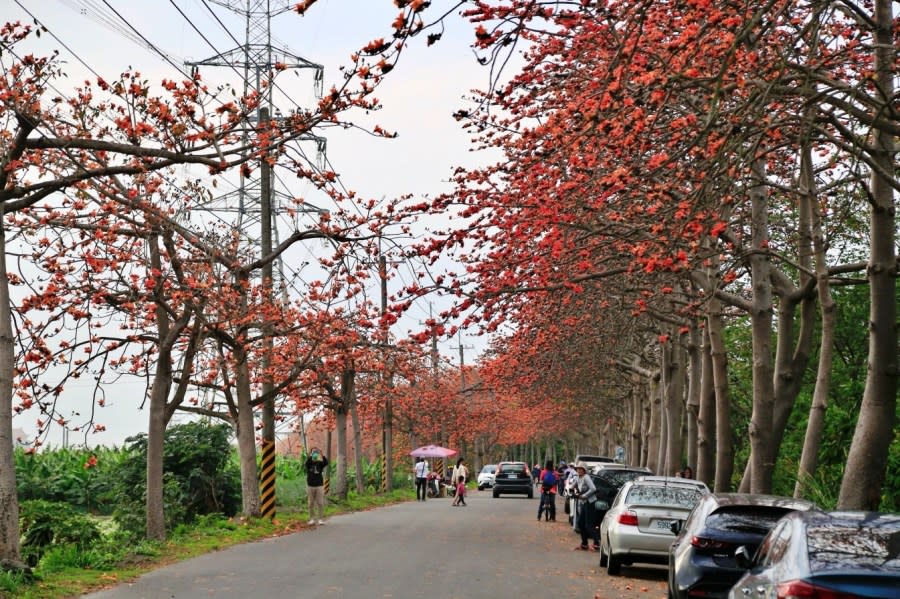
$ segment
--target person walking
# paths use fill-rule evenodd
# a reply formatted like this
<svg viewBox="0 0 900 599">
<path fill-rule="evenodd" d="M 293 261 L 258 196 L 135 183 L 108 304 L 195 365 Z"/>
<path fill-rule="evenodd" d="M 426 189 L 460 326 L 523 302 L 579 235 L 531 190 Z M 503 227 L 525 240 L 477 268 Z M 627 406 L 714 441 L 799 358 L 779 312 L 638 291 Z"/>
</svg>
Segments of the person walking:
<svg viewBox="0 0 900 599">
<path fill-rule="evenodd" d="M 328 460 L 318 447 L 312 447 L 304 465 L 306 474 L 309 520 L 309 525 L 318 524 L 324 524 L 325 507 L 324 486 L 324 473 L 328 466 Z M 315 517 L 318 512 L 318 519 Z"/>
<path fill-rule="evenodd" d="M 427 494 L 427 478 L 430 469 L 428 462 L 423 459 L 425 458 L 418 457 L 413 468 L 413 473 L 415 481 L 417 500 L 420 501 L 425 501 Z"/>
<path fill-rule="evenodd" d="M 585 465 L 579 461 L 575 467 L 577 478 L 575 490 L 578 504 L 577 509 L 578 526 L 581 537 L 581 544 L 577 549 L 586 551 L 590 549 L 598 552 L 600 545 L 599 532 L 596 526 L 596 512 L 594 503 L 597 497 L 597 490 L 590 476 L 587 476 L 587 470 Z M 594 543 L 589 548 L 588 541 L 590 537 Z"/>
</svg>

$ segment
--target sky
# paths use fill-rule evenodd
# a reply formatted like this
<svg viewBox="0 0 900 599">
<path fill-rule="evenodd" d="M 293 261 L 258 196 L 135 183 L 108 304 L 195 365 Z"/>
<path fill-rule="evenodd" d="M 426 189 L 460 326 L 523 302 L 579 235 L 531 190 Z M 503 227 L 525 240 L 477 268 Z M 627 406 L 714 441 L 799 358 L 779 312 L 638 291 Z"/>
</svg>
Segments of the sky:
<svg viewBox="0 0 900 599">
<path fill-rule="evenodd" d="M 376 94 L 384 108 L 374 115 L 359 115 L 358 123 L 372 125 L 376 123 L 399 134 L 395 139 L 376 138 L 356 130 L 327 129 L 327 159 L 346 187 L 369 199 L 393 198 L 408 193 L 423 196 L 450 190 L 448 181 L 455 166 L 476 166 L 487 159 L 469 151 L 469 136 L 451 114 L 466 105 L 463 98 L 471 89 L 487 87 L 489 71 L 478 64 L 469 43 L 474 38 L 471 26 L 456 15 L 447 21 L 441 42 L 426 48 L 424 38 L 415 40 Z M 80 61 L 107 78 L 129 69 L 139 70 L 151 82 L 182 76 L 145 42 L 133 41 L 141 35 L 179 65 L 187 61 L 200 61 L 237 46 L 209 10 L 243 43 L 246 20 L 222 5 L 247 5 L 241 0 L 0 0 L 4 21 L 32 22 L 34 15 L 51 33 L 29 43 L 36 55 L 58 49 L 67 63 L 68 82 L 57 83 L 63 92 L 93 75 Z M 339 65 L 348 64 L 350 54 L 373 39 L 390 34 L 390 24 L 398 12 L 392 0 L 319 0 L 303 17 L 289 11 L 271 19 L 273 44 L 324 67 L 325 89 L 342 78 Z M 119 382 L 94 420 L 106 426 L 106 432 L 89 434 L 87 445 L 119 445 L 127 436 L 146 431 L 146 412 L 137 409 L 145 391 L 142 381 Z M 281 75 L 278 85 L 299 105 L 313 102 L 315 98 L 309 70 Z M 428 317 L 429 305 L 422 301 L 392 331 L 399 336 Z M 86 386 L 68 388 L 62 397 L 76 414 L 89 409 Z M 226 82 L 239 86 L 238 74 L 226 67 L 203 67 L 203 78 L 209 83 Z M 468 365 L 486 345 L 485 338 L 462 334 Z M 51 446 L 86 442 L 82 433 L 63 434 L 57 427 L 46 440 Z M 448 359 L 458 364 L 458 340 L 440 340 L 439 351 Z M 32 436 L 36 414 L 27 413 L 14 419 L 14 426 Z M 289 194 L 308 196 L 316 204 L 313 189 L 287 181 Z M 303 247 L 290 260 L 303 260 L 303 252 L 314 254 L 316 247 Z M 272 7 L 294 4 L 271 0 Z M 288 104 L 282 97 L 275 104 Z"/>
</svg>

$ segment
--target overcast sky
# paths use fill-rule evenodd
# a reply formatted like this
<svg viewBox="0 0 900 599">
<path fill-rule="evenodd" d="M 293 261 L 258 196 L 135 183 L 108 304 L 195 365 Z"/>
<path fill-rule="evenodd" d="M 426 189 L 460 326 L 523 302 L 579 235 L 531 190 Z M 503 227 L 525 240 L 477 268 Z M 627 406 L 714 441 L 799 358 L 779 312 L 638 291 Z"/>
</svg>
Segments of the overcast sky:
<svg viewBox="0 0 900 599">
<path fill-rule="evenodd" d="M 433 195 L 449 190 L 447 182 L 455 166 L 473 166 L 483 159 L 469 151 L 468 136 L 450 115 L 465 105 L 463 98 L 471 89 L 487 87 L 488 70 L 478 65 L 468 44 L 473 37 L 471 26 L 456 17 L 449 20 L 441 42 L 427 49 L 423 39 L 417 39 L 377 93 L 385 108 L 369 120 L 399 134 L 395 140 L 378 139 L 359 132 L 331 129 L 327 131 L 328 159 L 346 186 L 365 198 L 392 198 L 402 194 Z M 53 33 L 31 42 L 35 54 L 59 50 L 66 61 L 70 81 L 57 84 L 64 92 L 92 75 L 79 61 L 84 60 L 95 72 L 110 78 L 129 68 L 141 71 L 151 83 L 179 76 L 174 67 L 136 38 L 143 36 L 177 64 L 205 59 L 237 46 L 209 10 L 243 43 L 246 20 L 212 0 L 18 0 L 0 0 L 4 21 L 33 21 L 22 5 Z M 390 24 L 398 11 L 391 0 L 319 0 L 303 18 L 290 11 L 271 20 L 274 43 L 325 68 L 325 88 L 342 79 L 338 66 L 349 63 L 350 54 L 374 38 L 390 34 Z M 95 419 L 106 426 L 107 432 L 89 435 L 88 444 L 119 444 L 126 436 L 146 430 L 146 413 L 135 409 L 143 396 L 143 385 L 137 381 L 119 384 L 114 392 L 109 392 L 107 405 Z M 283 75 L 278 84 L 300 105 L 315 100 L 308 71 Z M 203 68 L 206 82 L 227 81 L 239 87 L 238 74 L 227 68 Z M 428 303 L 421 303 L 394 330 L 396 335 L 428 316 Z M 483 339 L 464 335 L 464 345 L 471 346 L 465 359 L 469 364 L 486 344 Z M 87 410 L 87 401 L 77 399 L 79 388 L 68 388 L 63 397 L 76 411 Z M 14 426 L 33 434 L 36 414 L 27 413 L 14 419 Z M 440 343 L 441 354 L 457 362 L 456 340 Z M 308 186 L 291 184 L 290 194 L 303 195 L 315 193 Z M 53 431 L 48 441 L 57 447 L 62 441 L 62 431 Z M 82 443 L 82 434 L 69 434 L 69 444 Z M 245 5 L 244 0 L 232 0 L 232 4 Z M 98 22 L 98 10 L 106 23 Z"/>
</svg>

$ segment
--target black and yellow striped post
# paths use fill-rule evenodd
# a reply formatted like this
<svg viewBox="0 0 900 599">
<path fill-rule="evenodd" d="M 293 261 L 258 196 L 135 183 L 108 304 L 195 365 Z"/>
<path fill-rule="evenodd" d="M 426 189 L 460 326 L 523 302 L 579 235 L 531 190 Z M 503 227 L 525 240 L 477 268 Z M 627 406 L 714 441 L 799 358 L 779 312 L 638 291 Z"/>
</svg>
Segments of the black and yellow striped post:
<svg viewBox="0 0 900 599">
<path fill-rule="evenodd" d="M 323 494 L 328 497 L 330 490 L 330 464 L 325 470 L 324 475 L 325 477 L 323 483 Z"/>
<path fill-rule="evenodd" d="M 275 483 L 276 479 L 275 470 L 275 445 L 274 441 L 268 440 L 263 440 L 261 448 L 260 494 L 261 508 L 261 516 L 265 518 L 275 519 Z"/>
<path fill-rule="evenodd" d="M 381 457 L 380 471 L 381 479 L 381 492 L 386 494 L 387 490 L 387 481 L 386 454 L 383 453 Z"/>
</svg>

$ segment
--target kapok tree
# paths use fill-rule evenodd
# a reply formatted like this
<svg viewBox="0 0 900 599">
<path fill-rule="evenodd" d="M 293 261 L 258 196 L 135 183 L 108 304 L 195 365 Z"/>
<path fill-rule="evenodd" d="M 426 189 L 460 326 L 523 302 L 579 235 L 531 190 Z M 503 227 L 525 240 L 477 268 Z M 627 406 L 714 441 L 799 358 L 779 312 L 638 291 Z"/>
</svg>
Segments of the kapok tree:
<svg viewBox="0 0 900 599">
<path fill-rule="evenodd" d="M 279 155 L 284 144 L 304 136 L 321 123 L 335 123 L 342 112 L 352 108 L 370 109 L 376 106 L 369 98 L 388 67 L 373 76 L 368 61 L 382 57 L 382 44 L 370 44 L 356 57 L 343 86 L 332 89 L 314 109 L 294 112 L 290 117 L 259 130 L 249 124 L 259 102 L 255 94 L 233 101 L 227 90 L 208 90 L 198 76 L 182 82 L 162 81 L 163 96 L 152 96 L 150 85 L 137 73 L 126 73 L 111 83 L 103 79 L 79 87 L 74 98 L 47 97 L 52 81 L 62 75 L 57 58 L 35 57 L 23 49 L 30 30 L 11 23 L 0 30 L 4 51 L 4 76 L 0 82 L 4 146 L 0 184 L 4 214 L 25 213 L 34 205 L 58 192 L 109 177 L 141 176 L 178 164 L 195 164 L 216 173 L 266 155 Z M 0 558 L 18 562 L 18 515 L 12 459 L 12 377 L 0 375 L 0 547 Z M 6 262 L 0 275 L 0 336 L 0 370 L 12 374 L 15 362 Z M 0 232 L 0 247 L 6 256 L 6 229 Z M 296 170 L 302 176 L 311 174 L 307 164 Z M 322 173 L 320 178 L 334 181 L 334 174 Z M 359 87 L 350 86 L 358 77 L 363 80 Z M 79 211 L 86 207 L 76 203 L 70 207 Z"/>
<path fill-rule="evenodd" d="M 621 245 L 610 244 L 606 257 L 632 252 L 641 268 L 670 268 L 692 254 L 675 241 L 678 235 L 697 241 L 707 232 L 717 236 L 724 232 L 722 214 L 714 204 L 721 198 L 747 205 L 746 215 L 758 215 L 746 226 L 751 251 L 747 264 L 759 292 L 748 307 L 756 316 L 754 410 L 753 488 L 764 489 L 770 479 L 773 423 L 771 349 L 771 320 L 764 322 L 772 308 L 770 240 L 764 219 L 771 173 L 784 179 L 784 138 L 800 131 L 800 101 L 820 107 L 825 124 L 815 131 L 826 143 L 855 148 L 855 124 L 891 131 L 891 121 L 872 115 L 895 112 L 885 101 L 884 87 L 868 86 L 872 94 L 852 98 L 835 83 L 851 71 L 866 82 L 866 58 L 875 55 L 875 43 L 862 52 L 848 52 L 860 44 L 842 42 L 854 27 L 848 20 L 788 2 L 747 12 L 731 6 L 711 10 L 705 2 L 677 8 L 665 3 L 603 5 L 559 8 L 551 2 L 482 2 L 468 14 L 480 24 L 476 43 L 489 50 L 519 39 L 535 43 L 534 57 L 517 84 L 500 90 L 501 104 L 513 113 L 511 120 L 495 116 L 473 118 L 473 126 L 488 129 L 482 143 L 505 147 L 509 160 L 496 170 L 461 174 L 461 190 L 452 201 L 468 198 L 473 228 L 446 234 L 445 246 L 489 231 L 488 261 L 501 265 L 484 282 L 484 292 L 489 298 L 499 290 L 546 289 L 548 285 L 528 277 L 536 270 L 525 257 L 510 259 L 509 247 L 527 247 L 496 231 L 513 231 L 563 253 L 570 247 L 560 227 L 597 231 L 581 224 L 586 206 L 612 218 L 611 200 L 628 219 L 642 213 L 658 220 L 647 228 L 656 238 L 630 237 Z M 871 19 L 856 22 L 866 40 L 888 30 L 882 5 Z M 818 89 L 796 85 L 797 73 L 814 74 L 828 91 L 820 98 Z M 525 210 L 504 201 L 503 194 L 514 199 L 531 198 L 535 218 L 516 220 Z M 799 45 L 821 50 L 785 64 L 780 57 Z M 868 165 L 882 177 L 890 171 L 879 167 L 878 152 L 862 149 Z M 570 200 L 587 195 L 589 201 L 569 204 L 580 211 L 554 208 L 561 197 Z M 473 251 L 470 269 L 475 271 L 485 262 Z M 523 121 L 538 116 L 546 118 L 529 128 Z M 894 303 L 893 294 L 880 294 L 881 302 Z M 815 37 L 821 31 L 829 31 L 829 42 Z M 824 25 L 822 29 L 805 27 L 809 21 Z M 888 363 L 896 362 L 896 352 L 888 351 Z M 894 67 L 881 62 L 884 74 Z M 833 62 L 819 60 L 827 54 Z"/>
</svg>

